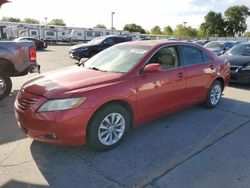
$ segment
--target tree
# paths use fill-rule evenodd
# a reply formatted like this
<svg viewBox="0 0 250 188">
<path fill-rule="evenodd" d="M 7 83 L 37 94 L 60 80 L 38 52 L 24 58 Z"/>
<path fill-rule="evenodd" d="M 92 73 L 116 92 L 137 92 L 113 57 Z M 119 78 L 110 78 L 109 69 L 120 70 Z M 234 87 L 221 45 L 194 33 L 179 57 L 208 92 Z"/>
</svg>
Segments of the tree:
<svg viewBox="0 0 250 188">
<path fill-rule="evenodd" d="M 164 35 L 168 35 L 169 36 L 173 34 L 173 29 L 169 26 L 167 26 L 163 28 L 163 33 Z"/>
<path fill-rule="evenodd" d="M 53 19 L 47 24 L 50 25 L 55 25 L 66 26 L 66 25 L 62 19 Z"/>
<path fill-rule="evenodd" d="M 197 32 L 198 37 L 208 37 L 207 31 L 205 23 L 202 23 L 199 28 L 198 33 Z"/>
<path fill-rule="evenodd" d="M 222 14 L 220 13 L 218 13 L 211 11 L 205 16 L 205 22 L 203 23 L 202 24 L 203 29 L 205 30 L 207 35 L 210 36 L 224 36 L 226 35 L 224 30 L 225 26 L 225 23 L 222 17 Z"/>
<path fill-rule="evenodd" d="M 196 32 L 198 31 L 190 26 L 187 27 L 182 24 L 180 24 L 176 26 L 176 30 L 175 28 L 173 35 L 174 33 L 174 36 L 179 37 L 196 37 L 198 32 Z"/>
<path fill-rule="evenodd" d="M 124 31 L 134 32 L 138 32 L 142 34 L 143 34 L 147 33 L 145 31 L 141 26 L 134 23 L 130 23 L 132 24 L 126 24 L 123 28 Z"/>
<path fill-rule="evenodd" d="M 2 19 L 2 21 L 11 22 L 21 22 L 21 19 L 12 17 L 5 17 L 5 15 Z"/>
<path fill-rule="evenodd" d="M 102 24 L 97 24 L 94 28 L 106 29 L 106 26 Z"/>
<path fill-rule="evenodd" d="M 40 24 L 40 21 L 35 19 L 30 18 L 26 18 L 21 22 L 32 24 Z"/>
<path fill-rule="evenodd" d="M 249 8 L 243 5 L 239 6 L 234 6 L 229 8 L 224 12 L 225 18 L 226 28 L 226 32 L 227 36 L 236 36 L 236 35 L 240 36 L 246 31 L 247 27 L 246 20 L 249 15 L 250 15 Z"/>
<path fill-rule="evenodd" d="M 150 33 L 153 34 L 162 34 L 161 28 L 159 26 L 155 26 L 152 28 Z"/>
<path fill-rule="evenodd" d="M 249 31 L 245 33 L 244 36 L 246 37 L 250 37 L 250 32 Z"/>
</svg>

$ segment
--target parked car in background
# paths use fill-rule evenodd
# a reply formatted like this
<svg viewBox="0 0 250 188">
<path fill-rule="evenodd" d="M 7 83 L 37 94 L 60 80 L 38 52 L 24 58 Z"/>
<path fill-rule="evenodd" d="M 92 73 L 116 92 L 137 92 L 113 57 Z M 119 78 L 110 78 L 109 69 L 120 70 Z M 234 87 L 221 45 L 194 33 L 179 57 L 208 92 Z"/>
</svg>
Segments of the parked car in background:
<svg viewBox="0 0 250 188">
<path fill-rule="evenodd" d="M 227 51 L 235 45 L 239 43 L 240 42 L 232 41 L 212 41 L 208 42 L 208 43 L 204 45 L 204 47 L 211 51 L 218 56 L 225 53 Z"/>
<path fill-rule="evenodd" d="M 12 87 L 12 83 L 10 77 L 21 76 L 25 75 L 29 73 L 40 72 L 40 65 L 37 64 L 36 59 L 36 49 L 34 43 L 29 41 L 18 42 L 10 41 L 2 41 L 4 42 L 0 42 L 0 100 L 9 95 L 11 91 Z"/>
<path fill-rule="evenodd" d="M 90 58 L 81 66 L 73 66 L 39 76 L 25 83 L 19 92 L 15 101 L 15 111 L 18 124 L 24 132 L 34 139 L 49 143 L 61 145 L 77 145 L 86 144 L 97 150 L 102 150 L 114 148 L 121 143 L 130 128 L 161 116 L 184 108 L 193 104 L 202 103 L 209 108 L 215 107 L 220 101 L 223 89 L 228 85 L 230 72 L 229 65 L 220 59 L 211 52 L 202 47 L 192 43 L 161 40 L 153 41 L 139 41 L 122 43 L 111 47 Z"/>
<path fill-rule="evenodd" d="M 37 50 L 42 50 L 46 48 L 47 48 L 47 43 L 44 41 L 36 38 L 28 37 L 21 37 L 14 40 L 15 41 L 33 41 L 35 45 Z"/>
<path fill-rule="evenodd" d="M 196 40 L 194 41 L 193 42 L 193 43 L 203 46 L 209 42 L 211 41 L 207 40 Z"/>
<path fill-rule="evenodd" d="M 114 36 L 111 35 L 107 36 L 98 37 L 85 44 L 81 44 L 77 45 L 71 47 L 69 51 L 69 56 L 72 58 L 79 60 L 83 58 L 89 58 L 93 56 L 103 50 L 109 47 L 119 43 L 131 41 L 131 39 L 127 37 L 119 36 Z"/>
<path fill-rule="evenodd" d="M 230 62 L 230 67 L 231 75 L 230 73 L 231 82 L 235 82 L 242 83 L 250 84 L 250 42 L 246 42 L 237 45 L 221 56 L 219 57 Z"/>
</svg>

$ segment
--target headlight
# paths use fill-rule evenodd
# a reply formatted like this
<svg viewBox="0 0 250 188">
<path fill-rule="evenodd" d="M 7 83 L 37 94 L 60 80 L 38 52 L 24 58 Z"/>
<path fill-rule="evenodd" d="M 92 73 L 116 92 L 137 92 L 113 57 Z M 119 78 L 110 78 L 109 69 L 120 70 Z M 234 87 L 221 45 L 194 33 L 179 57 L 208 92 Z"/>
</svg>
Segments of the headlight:
<svg viewBox="0 0 250 188">
<path fill-rule="evenodd" d="M 39 108 L 38 112 L 45 112 L 54 111 L 67 110 L 76 108 L 80 106 L 86 99 L 86 97 L 79 97 L 81 98 L 76 98 L 62 99 L 50 100 L 45 103 Z"/>
</svg>

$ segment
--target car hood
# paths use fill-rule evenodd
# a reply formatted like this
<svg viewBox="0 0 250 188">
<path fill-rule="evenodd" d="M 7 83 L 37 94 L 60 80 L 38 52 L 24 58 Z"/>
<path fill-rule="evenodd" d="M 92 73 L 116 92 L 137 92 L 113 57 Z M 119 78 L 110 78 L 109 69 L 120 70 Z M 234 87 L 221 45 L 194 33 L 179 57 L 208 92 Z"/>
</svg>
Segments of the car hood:
<svg viewBox="0 0 250 188">
<path fill-rule="evenodd" d="M 80 48 L 84 48 L 96 46 L 97 45 L 89 44 L 78 44 L 80 45 L 75 45 L 70 48 L 70 50 L 75 50 Z"/>
<path fill-rule="evenodd" d="M 43 96 L 49 99 L 58 98 L 66 98 L 71 96 L 77 93 L 89 90 L 91 88 L 99 87 L 113 83 L 115 83 L 123 75 L 116 73 L 111 73 L 92 70 L 84 67 L 73 66 L 69 67 L 63 69 L 54 71 L 49 73 L 38 76 L 31 80 L 25 83 L 23 87 L 24 90 L 37 95 Z"/>
<path fill-rule="evenodd" d="M 217 52 L 223 50 L 220 48 L 206 48 L 209 50 L 213 52 Z"/>
<path fill-rule="evenodd" d="M 223 58 L 221 59 L 229 61 L 231 65 L 236 65 L 240 66 L 238 65 L 243 65 L 247 63 L 250 63 L 250 56 L 237 55 L 233 55 L 223 54 L 225 55 L 221 55 L 220 58 Z"/>
</svg>

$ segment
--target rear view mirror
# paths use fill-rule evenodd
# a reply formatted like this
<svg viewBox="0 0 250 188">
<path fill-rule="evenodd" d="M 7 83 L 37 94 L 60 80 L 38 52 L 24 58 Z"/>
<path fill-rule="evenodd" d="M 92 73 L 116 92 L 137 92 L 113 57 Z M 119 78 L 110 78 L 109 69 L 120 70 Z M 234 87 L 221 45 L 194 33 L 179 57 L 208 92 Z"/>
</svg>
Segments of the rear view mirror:
<svg viewBox="0 0 250 188">
<path fill-rule="evenodd" d="M 146 65 L 143 70 L 143 73 L 151 73 L 160 72 L 161 70 L 161 68 L 160 64 L 156 63 L 153 63 Z"/>
</svg>

